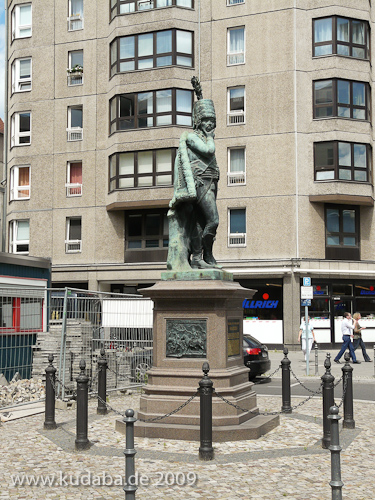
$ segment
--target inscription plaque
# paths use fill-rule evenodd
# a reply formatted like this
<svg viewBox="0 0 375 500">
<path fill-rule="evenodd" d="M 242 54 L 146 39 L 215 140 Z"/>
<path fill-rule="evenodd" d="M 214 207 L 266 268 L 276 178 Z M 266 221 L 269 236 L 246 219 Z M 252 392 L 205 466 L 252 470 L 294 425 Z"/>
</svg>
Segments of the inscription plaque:
<svg viewBox="0 0 375 500">
<path fill-rule="evenodd" d="M 240 355 L 240 319 L 228 319 L 227 324 L 227 341 L 228 357 Z"/>
<path fill-rule="evenodd" d="M 186 357 L 202 357 L 202 358 L 206 357 L 207 319 L 166 319 L 166 356 L 179 358 Z"/>
</svg>

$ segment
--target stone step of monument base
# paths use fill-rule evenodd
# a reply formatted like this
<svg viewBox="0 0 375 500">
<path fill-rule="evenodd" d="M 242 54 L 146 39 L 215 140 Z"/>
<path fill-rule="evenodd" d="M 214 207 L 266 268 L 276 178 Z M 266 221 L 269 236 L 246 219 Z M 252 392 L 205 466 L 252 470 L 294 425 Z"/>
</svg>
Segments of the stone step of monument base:
<svg viewBox="0 0 375 500">
<path fill-rule="evenodd" d="M 279 425 L 279 415 L 258 415 L 238 425 L 220 426 L 213 427 L 212 432 L 212 438 L 213 442 L 237 441 L 257 439 Z M 150 423 L 137 421 L 134 427 L 135 437 L 158 438 L 178 440 L 200 441 L 200 427 L 197 425 L 189 425 L 167 424 L 151 422 Z M 115 430 L 125 435 L 125 428 L 126 424 L 121 420 L 116 420 Z"/>
</svg>

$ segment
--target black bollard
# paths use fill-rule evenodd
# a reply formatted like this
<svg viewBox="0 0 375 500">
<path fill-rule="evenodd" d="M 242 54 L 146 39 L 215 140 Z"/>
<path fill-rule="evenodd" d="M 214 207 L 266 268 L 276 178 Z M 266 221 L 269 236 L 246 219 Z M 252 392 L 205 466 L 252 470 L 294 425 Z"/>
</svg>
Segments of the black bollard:
<svg viewBox="0 0 375 500">
<path fill-rule="evenodd" d="M 344 411 L 343 428 L 355 429 L 355 425 L 353 407 L 353 388 L 352 379 L 353 367 L 349 364 L 350 357 L 350 353 L 346 352 L 344 356 L 346 364 L 342 367 L 343 377 L 343 391 L 345 391 L 343 403 Z"/>
<path fill-rule="evenodd" d="M 290 367 L 291 361 L 287 358 L 288 352 L 288 348 L 284 346 L 283 354 L 284 352 L 284 357 L 281 362 L 282 376 L 282 404 L 281 411 L 284 413 L 292 413 L 291 400 L 290 376 Z"/>
<path fill-rule="evenodd" d="M 106 401 L 106 381 L 107 361 L 105 357 L 105 350 L 102 348 L 100 352 L 100 357 L 98 360 L 98 399 L 97 414 L 103 415 L 107 414 L 107 407 L 105 403 Z"/>
<path fill-rule="evenodd" d="M 76 450 L 86 450 L 91 446 L 87 436 L 88 432 L 88 387 L 89 377 L 85 373 L 86 363 L 82 358 L 79 366 L 81 371 L 79 375 L 76 379 L 77 385 L 77 401 L 76 434 L 75 446 Z"/>
<path fill-rule="evenodd" d="M 51 430 L 57 427 L 55 420 L 55 380 L 56 368 L 52 365 L 54 358 L 53 354 L 49 354 L 48 358 L 49 364 L 45 370 L 46 374 L 46 385 L 45 408 L 45 414 L 44 429 Z"/>
<path fill-rule="evenodd" d="M 125 492 L 125 500 L 135 500 L 135 493 L 137 489 L 136 483 L 135 470 L 135 458 L 136 451 L 134 447 L 134 424 L 137 420 L 134 416 L 134 412 L 132 409 L 128 409 L 125 413 L 124 421 L 126 425 L 126 447 L 124 452 L 125 458 L 125 485 L 123 489 Z"/>
<path fill-rule="evenodd" d="M 339 421 L 341 418 L 338 414 L 340 409 L 335 405 L 330 408 L 330 413 L 328 417 L 331 423 L 331 443 L 329 447 L 331 454 L 331 479 L 330 484 L 332 491 L 332 500 L 342 500 L 342 489 L 343 483 L 341 480 L 340 453 L 342 449 L 339 442 Z"/>
<path fill-rule="evenodd" d="M 331 423 L 328 417 L 331 408 L 334 404 L 334 381 L 335 379 L 330 370 L 331 368 L 330 354 L 327 352 L 327 356 L 324 362 L 324 367 L 326 368 L 326 372 L 324 374 L 321 378 L 323 385 L 323 429 L 322 448 L 328 449 L 331 442 Z"/>
<path fill-rule="evenodd" d="M 204 377 L 199 381 L 200 403 L 200 436 L 199 459 L 206 461 L 213 460 L 214 456 L 214 450 L 212 446 L 212 404 L 213 384 L 212 380 L 207 376 L 210 369 L 208 362 L 203 362 L 202 370 L 204 373 Z"/>
</svg>

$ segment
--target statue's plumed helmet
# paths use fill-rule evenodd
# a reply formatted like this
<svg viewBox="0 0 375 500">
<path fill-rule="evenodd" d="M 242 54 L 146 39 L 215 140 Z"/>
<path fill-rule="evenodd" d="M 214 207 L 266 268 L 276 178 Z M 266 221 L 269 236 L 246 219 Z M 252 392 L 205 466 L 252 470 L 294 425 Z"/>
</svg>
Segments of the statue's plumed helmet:
<svg viewBox="0 0 375 500">
<path fill-rule="evenodd" d="M 194 105 L 193 112 L 193 125 L 194 129 L 199 127 L 203 118 L 213 118 L 216 127 L 216 115 L 213 101 L 210 99 L 201 99 L 196 101 Z"/>
</svg>

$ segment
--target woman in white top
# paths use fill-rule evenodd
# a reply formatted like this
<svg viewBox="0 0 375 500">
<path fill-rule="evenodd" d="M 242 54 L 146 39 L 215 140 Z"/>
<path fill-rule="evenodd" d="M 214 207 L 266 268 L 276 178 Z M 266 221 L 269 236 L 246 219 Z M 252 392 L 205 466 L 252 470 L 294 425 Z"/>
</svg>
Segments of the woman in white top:
<svg viewBox="0 0 375 500">
<path fill-rule="evenodd" d="M 298 339 L 299 343 L 302 335 L 302 350 L 305 356 L 305 361 L 306 359 L 306 345 L 305 324 L 305 318 L 303 317 L 301 322 Z M 308 317 L 308 344 L 309 354 L 311 351 L 312 345 L 315 340 L 315 335 L 312 324 L 310 320 L 310 317 Z"/>
</svg>

